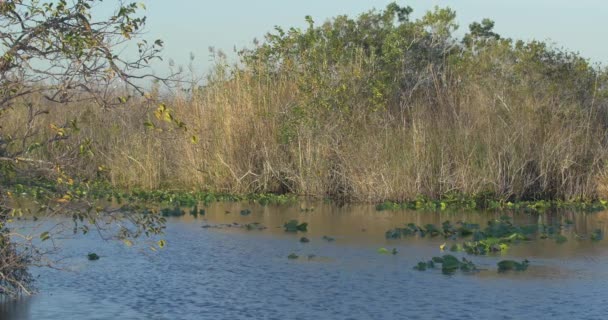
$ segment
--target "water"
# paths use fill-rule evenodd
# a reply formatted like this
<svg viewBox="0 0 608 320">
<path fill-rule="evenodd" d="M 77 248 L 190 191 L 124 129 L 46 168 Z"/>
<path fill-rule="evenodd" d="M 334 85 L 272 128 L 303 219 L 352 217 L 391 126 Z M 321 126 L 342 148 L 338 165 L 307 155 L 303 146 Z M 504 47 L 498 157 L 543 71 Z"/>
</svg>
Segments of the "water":
<svg viewBox="0 0 608 320">
<path fill-rule="evenodd" d="M 440 270 L 415 271 L 411 268 L 418 262 L 441 254 L 439 247 L 445 240 L 441 238 L 385 240 L 384 231 L 408 222 L 440 224 L 444 220 L 484 223 L 498 215 L 483 213 L 464 213 L 450 214 L 407 212 L 377 212 L 369 206 L 335 207 L 318 203 L 313 212 L 301 212 L 300 207 L 259 207 L 246 204 L 216 204 L 206 210 L 208 214 L 197 219 L 190 216 L 169 219 L 166 235 L 167 247 L 158 252 L 127 247 L 120 243 L 101 241 L 96 233 L 62 241 L 63 249 L 60 254 L 71 271 L 46 269 L 33 270 L 38 276 L 38 295 L 0 306 L 0 319 L 296 319 L 518 319 L 529 318 L 550 319 L 604 319 L 608 312 L 608 239 L 598 242 L 570 240 L 562 245 L 550 239 L 515 245 L 501 256 L 469 256 L 483 271 L 473 275 L 456 274 L 451 276 L 442 275 Z M 566 234 L 586 234 L 597 228 L 607 231 L 608 212 L 591 214 L 541 215 L 517 215 L 512 218 L 518 223 L 547 223 L 571 219 L 576 223 Z M 495 271 L 497 261 L 508 258 L 532 261 L 527 272 L 499 274 Z M 282 223 L 294 218 L 309 223 L 309 231 L 305 234 L 291 234 L 283 232 Z M 207 224 L 260 222 L 269 229 L 249 231 L 234 227 L 200 228 Z M 376 252 L 379 247 L 397 248 L 398 255 L 383 255 Z M 97 261 L 87 261 L 87 252 L 95 252 L 102 257 Z M 252 209 L 252 215 L 242 217 L 238 212 L 246 207 Z M 293 252 L 302 257 L 291 261 L 286 257 Z M 321 239 L 324 234 L 336 238 L 332 243 Z M 311 243 L 300 243 L 299 238 L 305 235 Z"/>
</svg>

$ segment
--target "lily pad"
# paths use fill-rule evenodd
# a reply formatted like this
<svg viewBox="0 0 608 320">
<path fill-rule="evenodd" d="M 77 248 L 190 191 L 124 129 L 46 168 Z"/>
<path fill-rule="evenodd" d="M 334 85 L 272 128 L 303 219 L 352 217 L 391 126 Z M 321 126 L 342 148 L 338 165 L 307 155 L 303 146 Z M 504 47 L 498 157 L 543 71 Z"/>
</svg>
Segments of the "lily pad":
<svg viewBox="0 0 608 320">
<path fill-rule="evenodd" d="M 291 220 L 283 225 L 286 232 L 296 232 L 300 231 L 302 232 L 306 232 L 307 230 L 308 223 L 299 223 L 298 220 Z"/>
<path fill-rule="evenodd" d="M 455 256 L 449 255 L 444 255 L 443 257 L 442 268 L 442 272 L 445 274 L 450 274 L 460 269 L 460 262 Z"/>
<path fill-rule="evenodd" d="M 388 249 L 384 248 L 379 248 L 377 251 L 378 253 L 383 254 L 388 254 L 391 252 Z"/>
<path fill-rule="evenodd" d="M 95 253 L 88 253 L 87 258 L 91 261 L 95 261 L 100 259 L 100 256 Z"/>
<path fill-rule="evenodd" d="M 529 262 L 526 258 L 523 262 L 519 262 L 512 260 L 503 260 L 499 262 L 498 263 L 498 272 L 504 272 L 512 270 L 517 271 L 523 271 L 527 269 L 529 264 Z"/>
<path fill-rule="evenodd" d="M 428 269 L 431 269 L 435 267 L 435 265 L 433 261 L 429 261 L 425 262 L 421 261 L 415 267 L 414 265 L 414 269 L 420 271 L 424 271 Z"/>
</svg>

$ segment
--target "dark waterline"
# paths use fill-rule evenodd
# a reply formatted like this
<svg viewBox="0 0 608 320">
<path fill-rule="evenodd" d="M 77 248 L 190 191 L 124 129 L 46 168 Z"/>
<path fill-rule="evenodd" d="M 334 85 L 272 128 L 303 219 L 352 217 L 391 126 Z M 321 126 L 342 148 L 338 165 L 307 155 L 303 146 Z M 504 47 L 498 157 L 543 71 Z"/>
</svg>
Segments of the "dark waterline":
<svg viewBox="0 0 608 320">
<path fill-rule="evenodd" d="M 117 243 L 100 241 L 94 233 L 71 240 L 64 240 L 62 255 L 72 271 L 37 270 L 39 295 L 0 305 L 0 319 L 313 319 L 471 319 L 519 319 L 533 317 L 541 319 L 603 319 L 608 311 L 608 242 L 578 241 L 570 237 L 573 233 L 586 234 L 597 228 L 607 232 L 608 213 L 552 215 L 517 215 L 512 218 L 519 223 L 552 223 L 570 219 L 576 224 L 566 232 L 570 239 L 562 245 L 548 239 L 514 246 L 501 256 L 469 256 L 479 267 L 487 270 L 474 275 L 443 276 L 440 271 L 419 272 L 411 268 L 418 262 L 440 254 L 439 245 L 446 241 L 441 238 L 385 240 L 385 230 L 410 222 L 439 224 L 445 220 L 483 223 L 499 215 L 476 213 L 377 212 L 367 206 L 337 207 L 320 204 L 311 212 L 302 212 L 299 207 L 257 207 L 246 204 L 214 204 L 204 217 L 169 218 L 166 238 L 168 246 L 159 252 L 143 251 Z M 531 265 L 527 272 L 500 274 L 496 272 L 496 262 L 505 258 L 530 259 Z M 310 223 L 307 234 L 287 234 L 280 225 L 293 218 Z M 248 231 L 234 227 L 203 229 L 201 225 L 234 224 L 258 222 L 269 228 L 261 231 Z M 377 254 L 380 247 L 397 248 L 399 252 L 396 256 Z M 314 254 L 314 259 L 286 259 L 292 251 L 302 257 Z M 87 261 L 86 254 L 92 251 L 103 257 L 97 261 Z M 253 211 L 244 217 L 238 213 L 247 207 Z M 310 244 L 297 241 L 303 235 L 310 239 Z M 333 243 L 322 240 L 323 235 L 334 237 Z"/>
</svg>

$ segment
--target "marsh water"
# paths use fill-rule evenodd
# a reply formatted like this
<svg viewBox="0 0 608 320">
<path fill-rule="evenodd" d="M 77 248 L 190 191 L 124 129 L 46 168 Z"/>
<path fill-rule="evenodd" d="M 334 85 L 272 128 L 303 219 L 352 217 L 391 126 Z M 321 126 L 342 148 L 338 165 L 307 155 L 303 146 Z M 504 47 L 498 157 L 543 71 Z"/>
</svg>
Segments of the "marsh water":
<svg viewBox="0 0 608 320">
<path fill-rule="evenodd" d="M 422 226 L 428 223 L 439 225 L 445 220 L 474 222 L 483 225 L 501 214 L 470 212 L 446 213 L 377 211 L 371 206 L 337 206 L 320 203 L 285 206 L 258 206 L 247 203 L 216 203 L 206 208 L 204 217 L 187 215 L 168 219 L 166 234 L 167 246 L 158 252 L 126 246 L 118 242 L 105 242 L 94 232 L 72 239 L 58 240 L 63 248 L 59 255 L 69 270 L 35 269 L 39 294 L 0 306 L 0 319 L 325 319 L 587 319 L 604 319 L 608 314 L 608 240 L 596 241 L 575 239 L 575 235 L 586 235 L 596 229 L 608 231 L 608 212 L 578 213 L 514 214 L 513 221 L 520 224 L 549 224 L 571 220 L 575 224 L 562 231 L 569 241 L 559 244 L 550 239 L 518 243 L 501 255 L 470 256 L 460 252 L 483 270 L 477 273 L 445 275 L 439 270 L 416 271 L 412 267 L 418 262 L 442 254 L 438 246 L 447 241 L 441 237 L 411 237 L 395 240 L 385 239 L 386 230 L 412 222 Z M 503 259 L 530 260 L 530 267 L 524 272 L 497 273 L 496 263 Z M 291 218 L 309 223 L 307 233 L 286 233 L 281 226 Z M 261 230 L 248 230 L 239 226 L 255 221 L 268 228 Z M 378 248 L 397 249 L 397 255 L 378 253 Z M 101 258 L 95 262 L 87 259 L 88 252 L 96 252 Z M 242 209 L 250 209 L 252 214 L 240 215 Z M 287 259 L 292 252 L 298 255 L 299 259 Z M 307 237 L 311 242 L 300 243 L 301 236 Z M 300 206 L 315 208 L 311 211 L 302 211 Z M 323 235 L 336 239 L 327 242 Z"/>
</svg>

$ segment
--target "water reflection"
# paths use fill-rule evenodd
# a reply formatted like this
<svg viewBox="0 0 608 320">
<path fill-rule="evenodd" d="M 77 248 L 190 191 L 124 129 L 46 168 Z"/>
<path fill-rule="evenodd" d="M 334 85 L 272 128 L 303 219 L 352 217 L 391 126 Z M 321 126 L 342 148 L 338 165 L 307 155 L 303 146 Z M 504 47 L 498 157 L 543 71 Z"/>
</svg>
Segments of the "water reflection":
<svg viewBox="0 0 608 320">
<path fill-rule="evenodd" d="M 515 224 L 565 224 L 570 219 L 574 225 L 561 231 L 570 239 L 561 245 L 550 239 L 515 245 L 501 256 L 467 256 L 486 271 L 470 276 L 443 276 L 440 271 L 419 272 L 411 269 L 417 262 L 441 254 L 438 246 L 446 240 L 441 237 L 386 240 L 386 230 L 412 222 L 418 225 L 441 224 L 444 220 L 473 222 L 485 226 L 488 220 L 500 218 L 500 213 L 458 212 L 451 213 L 405 212 L 378 212 L 371 206 L 352 206 L 336 207 L 322 202 L 290 206 L 257 206 L 246 203 L 216 203 L 206 208 L 205 216 L 168 218 L 167 247 L 156 254 L 143 253 L 116 243 L 101 241 L 94 232 L 62 244 L 65 248 L 61 255 L 78 272 L 66 272 L 46 269 L 36 270 L 40 294 L 34 298 L 0 305 L 0 319 L 261 319 L 382 319 L 400 317 L 415 319 L 442 318 L 464 319 L 473 318 L 510 318 L 537 317 L 543 319 L 600 318 L 605 315 L 608 293 L 608 241 L 574 240 L 574 234 L 585 235 L 600 227 L 606 234 L 607 212 L 589 214 L 583 213 L 512 214 Z M 526 273 L 496 273 L 496 262 L 505 258 L 532 261 Z M 299 242 L 302 233 L 286 233 L 281 226 L 292 219 L 308 223 L 307 243 Z M 268 229 L 248 230 L 236 227 L 211 228 L 203 229 L 202 225 L 241 224 L 259 222 Z M 379 255 L 378 247 L 398 248 L 398 255 Z M 103 257 L 95 262 L 87 261 L 86 254 L 92 251 Z M 313 254 L 318 258 L 290 260 L 286 257 L 291 253 L 304 257 Z M 250 215 L 240 215 L 242 209 L 251 209 Z M 334 237 L 335 241 L 323 241 L 323 236 Z M 313 211 L 300 210 L 315 206 Z"/>
<path fill-rule="evenodd" d="M 11 300 L 0 298 L 0 319 L 30 319 L 30 309 L 32 297 L 23 297 L 17 300 Z"/>
</svg>

